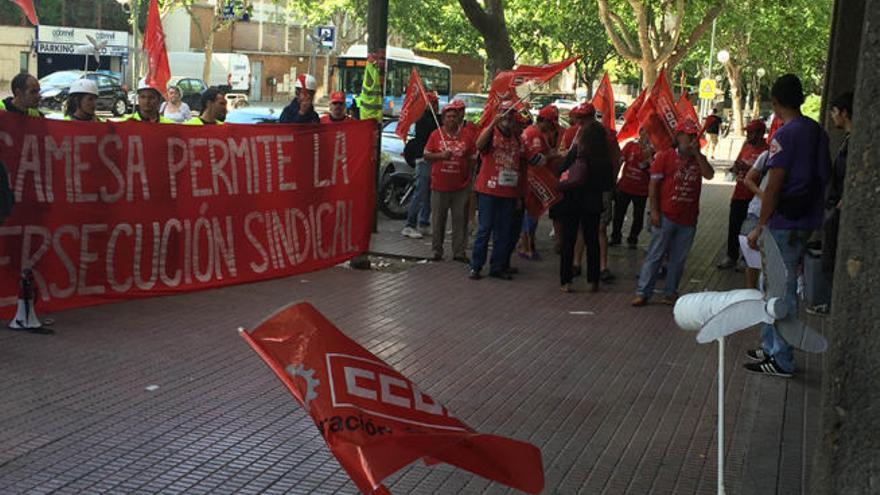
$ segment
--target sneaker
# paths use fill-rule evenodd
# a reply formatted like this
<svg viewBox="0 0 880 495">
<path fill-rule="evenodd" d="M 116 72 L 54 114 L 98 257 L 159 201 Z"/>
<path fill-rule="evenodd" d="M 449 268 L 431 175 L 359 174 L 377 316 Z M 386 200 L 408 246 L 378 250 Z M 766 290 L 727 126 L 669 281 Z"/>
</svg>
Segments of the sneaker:
<svg viewBox="0 0 880 495">
<path fill-rule="evenodd" d="M 468 278 L 472 280 L 479 280 L 481 277 L 479 270 L 471 269 L 470 268 Z"/>
<path fill-rule="evenodd" d="M 816 316 L 827 316 L 830 311 L 830 306 L 827 304 L 818 304 L 820 305 L 808 306 L 805 309 L 808 314 Z"/>
<path fill-rule="evenodd" d="M 648 300 L 643 296 L 639 295 L 634 298 L 631 302 L 631 306 L 636 307 L 642 307 L 647 305 L 648 304 Z"/>
<path fill-rule="evenodd" d="M 755 349 L 746 350 L 746 356 L 753 361 L 760 362 L 765 361 L 769 356 L 760 348 Z"/>
<path fill-rule="evenodd" d="M 790 378 L 793 373 L 784 371 L 776 362 L 774 358 L 769 357 L 763 361 L 754 363 L 749 363 L 742 365 L 746 370 L 750 372 L 785 378 Z"/>
<path fill-rule="evenodd" d="M 600 280 L 604 282 L 609 282 L 615 279 L 616 278 L 614 274 L 608 269 L 606 268 L 600 272 Z"/>
<path fill-rule="evenodd" d="M 724 270 L 734 268 L 736 265 L 736 261 L 728 257 L 724 257 L 726 258 L 721 262 L 716 265 L 716 268 L 720 270 Z"/>
<path fill-rule="evenodd" d="M 678 296 L 675 294 L 665 294 L 660 300 L 661 304 L 667 305 L 674 306 L 677 300 Z"/>
<path fill-rule="evenodd" d="M 419 239 L 423 238 L 423 234 L 417 230 L 411 227 L 406 226 L 401 232 L 401 235 L 413 239 Z"/>
</svg>

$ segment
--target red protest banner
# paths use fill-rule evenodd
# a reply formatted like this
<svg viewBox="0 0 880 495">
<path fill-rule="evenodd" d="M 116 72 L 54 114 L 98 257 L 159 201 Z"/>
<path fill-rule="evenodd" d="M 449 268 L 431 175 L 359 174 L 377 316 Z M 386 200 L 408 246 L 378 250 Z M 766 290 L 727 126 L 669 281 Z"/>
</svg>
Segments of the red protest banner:
<svg viewBox="0 0 880 495">
<path fill-rule="evenodd" d="M 407 139 L 409 129 L 424 113 L 427 108 L 427 101 L 424 87 L 416 69 L 413 67 L 406 91 L 406 95 L 401 108 L 395 132 L 405 144 Z"/>
<path fill-rule="evenodd" d="M 150 0 L 146 25 L 143 43 L 143 48 L 147 54 L 148 68 L 148 72 L 146 76 L 146 81 L 152 88 L 158 88 L 164 95 L 171 74 L 169 64 L 165 43 L 165 37 L 159 12 L 158 0 Z"/>
<path fill-rule="evenodd" d="M 561 195 L 557 189 L 557 185 L 558 179 L 552 171 L 544 166 L 532 166 L 527 169 L 528 192 L 525 199 L 525 206 L 528 213 L 532 218 L 539 218 L 552 206 L 556 203 L 561 200 Z"/>
<path fill-rule="evenodd" d="M 252 125 L 196 126 L 161 125 L 132 122 L 110 123 L 63 122 L 25 117 L 0 111 L 0 158 L 7 167 L 16 205 L 0 229 L 0 308 L 15 306 L 21 269 L 32 267 L 42 309 L 48 311 L 146 296 L 176 293 L 280 277 L 333 266 L 368 250 L 374 204 L 374 123 L 355 121 L 325 126 Z"/>
<path fill-rule="evenodd" d="M 638 116 L 640 124 L 646 131 L 650 139 L 658 151 L 670 148 L 673 143 L 674 131 L 679 118 L 676 109 L 675 102 L 666 78 L 665 71 L 661 71 L 655 83 L 639 111 Z"/>
<path fill-rule="evenodd" d="M 490 87 L 489 96 L 484 107 L 484 111 L 479 123 L 482 129 L 495 118 L 499 104 L 504 100 L 519 101 L 524 99 L 539 86 L 548 81 L 579 59 L 581 57 L 574 57 L 557 63 L 538 66 L 520 65 L 511 70 L 499 72 L 495 77 Z"/>
<path fill-rule="evenodd" d="M 388 492 L 381 482 L 393 473 L 419 459 L 429 464 L 444 462 L 528 493 L 540 493 L 544 484 L 541 451 L 530 444 L 498 436 L 479 433 L 451 415 L 444 406 L 423 392 L 411 381 L 345 335 L 310 304 L 300 303 L 283 309 L 263 322 L 250 334 L 242 330 L 241 335 L 311 416 L 330 449 L 359 489 L 366 494 Z"/>
<path fill-rule="evenodd" d="M 618 142 L 637 136 L 639 131 L 639 127 L 638 113 L 646 97 L 647 90 L 643 90 L 626 111 L 623 116 L 624 123 L 620 131 L 617 135 Z"/>
<path fill-rule="evenodd" d="M 681 120 L 690 120 L 699 129 L 701 128 L 699 118 L 693 105 L 689 99 L 687 91 L 683 91 L 676 103 L 676 110 Z M 700 137 L 700 147 L 705 146 L 705 140 L 702 136 L 702 131 Z"/>
<path fill-rule="evenodd" d="M 615 114 L 615 104 L 613 92 L 607 72 L 606 72 L 603 77 L 591 102 L 595 109 L 602 113 L 602 124 L 608 129 L 612 131 L 616 131 Z"/>
</svg>

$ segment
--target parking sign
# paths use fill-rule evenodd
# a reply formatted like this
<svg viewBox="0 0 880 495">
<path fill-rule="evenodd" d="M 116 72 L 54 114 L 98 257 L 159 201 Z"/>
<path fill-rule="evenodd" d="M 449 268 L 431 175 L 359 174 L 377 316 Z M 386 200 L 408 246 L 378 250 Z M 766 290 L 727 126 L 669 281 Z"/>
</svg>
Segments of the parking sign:
<svg viewBox="0 0 880 495">
<path fill-rule="evenodd" d="M 333 49 L 335 45 L 335 26 L 320 26 L 317 29 L 316 37 L 320 40 L 320 44 L 322 48 Z"/>
</svg>

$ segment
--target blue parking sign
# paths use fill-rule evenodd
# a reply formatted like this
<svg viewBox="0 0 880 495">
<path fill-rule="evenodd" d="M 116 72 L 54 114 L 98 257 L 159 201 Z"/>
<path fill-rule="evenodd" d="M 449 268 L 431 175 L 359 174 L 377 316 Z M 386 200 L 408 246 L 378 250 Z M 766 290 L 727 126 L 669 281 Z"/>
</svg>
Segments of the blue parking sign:
<svg viewBox="0 0 880 495">
<path fill-rule="evenodd" d="M 333 49 L 335 45 L 335 26 L 321 26 L 317 28 L 317 37 L 320 41 L 321 46 L 322 48 Z"/>
</svg>

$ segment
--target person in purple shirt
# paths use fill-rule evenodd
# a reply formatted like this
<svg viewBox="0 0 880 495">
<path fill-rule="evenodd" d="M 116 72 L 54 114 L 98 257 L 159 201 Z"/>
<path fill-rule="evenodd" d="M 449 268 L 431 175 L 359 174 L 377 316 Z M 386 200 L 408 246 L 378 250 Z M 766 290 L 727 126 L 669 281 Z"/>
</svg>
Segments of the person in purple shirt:
<svg viewBox="0 0 880 495">
<path fill-rule="evenodd" d="M 801 81 L 795 75 L 787 74 L 777 79 L 771 90 L 773 111 L 785 123 L 773 136 L 769 149 L 768 178 L 757 225 L 748 236 L 750 247 L 757 249 L 757 241 L 764 228 L 768 229 L 779 247 L 787 271 L 786 286 L 786 301 L 792 307 L 796 307 L 798 267 L 802 263 L 808 238 L 822 226 L 824 194 L 830 171 L 830 161 L 828 136 L 818 123 L 802 115 L 800 110 L 804 97 Z M 773 325 L 765 324 L 762 329 L 762 348 L 747 351 L 747 357 L 756 362 L 743 365 L 748 371 L 782 377 L 790 377 L 795 369 L 791 345 L 783 339 Z"/>
</svg>

